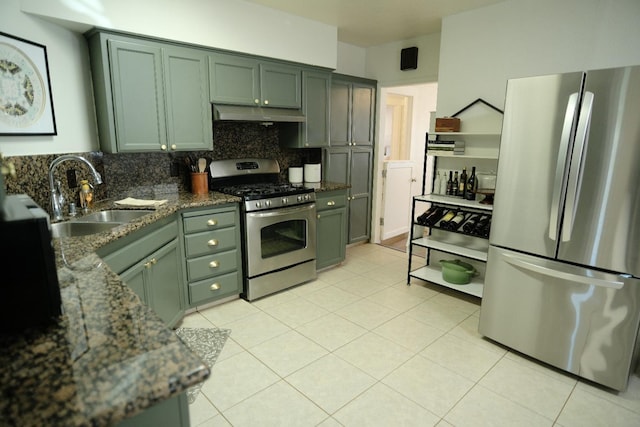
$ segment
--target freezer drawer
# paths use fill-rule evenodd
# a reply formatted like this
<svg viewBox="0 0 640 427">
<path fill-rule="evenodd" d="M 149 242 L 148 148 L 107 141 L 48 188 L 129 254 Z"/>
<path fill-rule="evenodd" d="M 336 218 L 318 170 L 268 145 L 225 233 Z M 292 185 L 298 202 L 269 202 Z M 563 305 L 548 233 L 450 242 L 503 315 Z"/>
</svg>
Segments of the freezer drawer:
<svg viewBox="0 0 640 427">
<path fill-rule="evenodd" d="M 628 379 L 637 362 L 637 341 L 640 316 L 640 279 L 582 268 L 490 246 L 488 256 L 485 284 L 480 316 L 479 332 L 489 338 L 525 354 L 564 370 L 616 390 L 626 389 Z"/>
</svg>

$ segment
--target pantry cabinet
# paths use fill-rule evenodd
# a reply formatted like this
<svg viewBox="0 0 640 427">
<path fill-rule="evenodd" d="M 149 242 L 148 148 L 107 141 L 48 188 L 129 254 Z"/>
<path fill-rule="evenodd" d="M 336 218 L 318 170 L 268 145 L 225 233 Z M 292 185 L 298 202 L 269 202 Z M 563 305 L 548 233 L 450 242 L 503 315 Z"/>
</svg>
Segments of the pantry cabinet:
<svg viewBox="0 0 640 427">
<path fill-rule="evenodd" d="M 334 190 L 336 191 L 318 192 L 316 194 L 317 226 L 316 225 L 317 235 L 316 240 L 317 244 L 316 267 L 318 270 L 341 263 L 345 258 L 346 254 L 347 234 L 347 197 L 346 190 Z"/>
<path fill-rule="evenodd" d="M 331 100 L 330 147 L 324 150 L 325 178 L 329 181 L 350 185 L 347 196 L 348 244 L 369 240 L 371 233 L 371 213 L 373 174 L 373 149 L 375 117 L 375 97 L 377 83 L 372 80 L 338 74 L 333 74 L 331 84 Z"/>
<path fill-rule="evenodd" d="M 210 101 L 214 103 L 281 108 L 301 108 L 301 71 L 299 67 L 273 61 L 260 60 L 252 57 L 221 53 L 209 53 Z"/>
<path fill-rule="evenodd" d="M 186 151 L 212 149 L 211 110 L 207 94 L 208 88 L 207 56 L 202 50 L 145 39 L 98 31 L 87 33 L 89 45 L 94 94 L 101 150 L 109 153 L 126 152 L 159 152 Z"/>
<path fill-rule="evenodd" d="M 469 200 L 456 196 L 440 194 L 440 186 L 435 186 L 433 181 L 424 181 L 422 195 L 414 197 L 412 203 L 412 223 L 410 239 L 407 283 L 414 278 L 438 284 L 473 296 L 482 297 L 484 277 L 488 248 L 488 233 L 471 226 L 473 219 L 490 222 L 493 205 L 485 202 L 485 195 L 477 194 L 474 200 Z M 465 168 L 469 171 L 476 166 L 476 174 L 497 170 L 500 134 L 496 133 L 472 133 L 449 132 L 427 134 L 427 146 L 425 150 L 425 167 L 428 157 L 433 158 L 433 170 L 442 177 L 443 173 L 448 177 L 448 171 L 460 171 Z M 469 284 L 454 284 L 443 279 L 441 261 L 457 259 L 473 266 L 476 272 Z M 431 222 L 425 224 L 422 216 L 432 208 L 441 208 L 440 212 L 457 212 L 463 214 L 463 220 L 456 229 L 448 229 L 440 214 L 431 218 Z M 417 248 L 424 248 L 426 256 L 419 266 L 414 265 L 414 255 Z M 464 147 L 463 151 L 456 153 L 446 146 L 452 146 L 455 140 L 457 147 Z"/>
</svg>

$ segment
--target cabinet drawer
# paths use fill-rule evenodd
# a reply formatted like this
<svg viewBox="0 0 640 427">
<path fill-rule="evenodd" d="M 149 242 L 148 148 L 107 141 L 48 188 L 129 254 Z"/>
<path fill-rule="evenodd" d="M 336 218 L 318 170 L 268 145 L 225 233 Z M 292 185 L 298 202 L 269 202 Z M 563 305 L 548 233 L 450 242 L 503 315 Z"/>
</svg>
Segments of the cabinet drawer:
<svg viewBox="0 0 640 427">
<path fill-rule="evenodd" d="M 339 192 L 316 193 L 316 207 L 317 211 L 337 208 L 346 206 L 346 192 L 341 191 Z"/>
<path fill-rule="evenodd" d="M 185 234 L 210 230 L 215 230 L 227 227 L 235 224 L 235 211 L 226 211 L 224 212 L 214 212 L 207 214 L 195 216 L 188 216 L 186 213 L 183 219 L 184 229 Z"/>
<path fill-rule="evenodd" d="M 238 272 L 234 272 L 189 284 L 189 299 L 191 305 L 213 299 L 240 293 L 240 278 Z"/>
<path fill-rule="evenodd" d="M 221 252 L 236 247 L 235 227 L 234 227 L 224 229 L 210 232 L 203 232 L 192 234 L 185 236 L 185 249 L 187 257 L 192 257 Z"/>
<path fill-rule="evenodd" d="M 233 250 L 229 251 L 187 260 L 187 272 L 188 280 L 191 281 L 199 280 L 204 278 L 229 272 L 238 269 L 237 256 L 237 250 Z"/>
</svg>

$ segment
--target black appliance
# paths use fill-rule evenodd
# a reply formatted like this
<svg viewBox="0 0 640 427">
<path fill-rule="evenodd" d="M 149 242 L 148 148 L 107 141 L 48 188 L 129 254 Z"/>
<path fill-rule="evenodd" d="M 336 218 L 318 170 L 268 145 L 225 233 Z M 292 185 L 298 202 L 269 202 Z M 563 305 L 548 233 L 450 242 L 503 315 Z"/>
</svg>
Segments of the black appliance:
<svg viewBox="0 0 640 427">
<path fill-rule="evenodd" d="M 0 258 L 0 269 L 2 276 L 0 283 L 0 331 L 7 332 L 19 331 L 29 327 L 44 326 L 53 322 L 62 313 L 60 292 L 54 250 L 52 245 L 48 214 L 42 209 L 26 194 L 6 196 L 0 207 L 0 237 L 5 250 Z"/>
</svg>

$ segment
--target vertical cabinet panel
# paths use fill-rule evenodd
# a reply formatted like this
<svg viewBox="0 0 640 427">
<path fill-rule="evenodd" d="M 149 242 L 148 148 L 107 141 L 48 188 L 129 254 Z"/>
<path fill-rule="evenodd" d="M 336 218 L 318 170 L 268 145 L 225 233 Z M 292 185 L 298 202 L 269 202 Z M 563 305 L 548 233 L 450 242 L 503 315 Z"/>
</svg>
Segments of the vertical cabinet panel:
<svg viewBox="0 0 640 427">
<path fill-rule="evenodd" d="M 208 94 L 208 83 L 207 60 L 206 55 L 181 49 L 167 49 L 164 56 L 166 81 L 166 101 L 168 106 L 167 111 L 167 128 L 169 141 L 178 149 L 185 146 L 191 149 L 200 149 L 205 150 L 210 147 L 212 139 L 211 111 Z"/>
<path fill-rule="evenodd" d="M 331 138 L 330 143 L 331 146 L 347 146 L 351 140 L 351 85 L 347 82 L 337 81 L 334 79 L 331 84 L 331 109 L 330 134 Z"/>
<path fill-rule="evenodd" d="M 374 123 L 374 108 L 375 88 L 368 86 L 364 86 L 354 85 L 352 95 L 353 100 L 352 113 L 351 142 L 355 145 L 373 145 Z"/>
<path fill-rule="evenodd" d="M 303 71 L 303 111 L 307 121 L 301 125 L 304 130 L 304 147 L 321 147 L 329 145 L 330 111 L 330 82 L 331 76 L 329 72 L 323 73 L 317 72 Z"/>
<path fill-rule="evenodd" d="M 301 108 L 301 72 L 300 68 L 286 65 L 265 62 L 260 65 L 260 88 L 262 104 L 264 106 L 282 108 Z"/>
<path fill-rule="evenodd" d="M 115 128 L 118 147 L 118 151 L 158 151 L 161 145 L 167 142 L 166 136 L 162 73 L 162 60 L 161 49 L 156 47 L 109 39 L 108 44 L 110 58 L 111 74 L 113 81 L 113 99 L 115 119 Z"/>
</svg>

